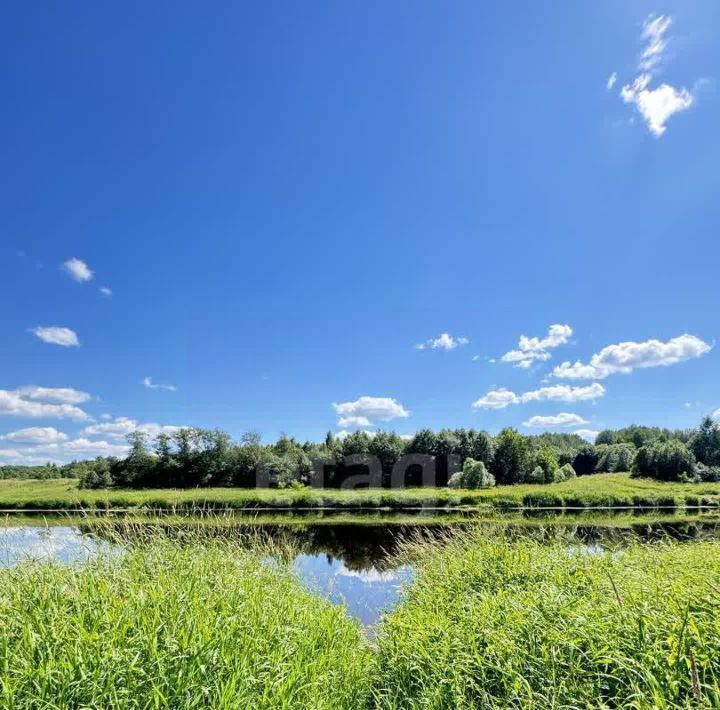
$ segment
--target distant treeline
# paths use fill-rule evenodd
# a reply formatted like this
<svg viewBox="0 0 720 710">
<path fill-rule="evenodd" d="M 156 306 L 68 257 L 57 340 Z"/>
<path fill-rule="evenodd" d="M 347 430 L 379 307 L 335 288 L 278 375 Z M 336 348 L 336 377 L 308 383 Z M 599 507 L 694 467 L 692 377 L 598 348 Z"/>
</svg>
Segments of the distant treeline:
<svg viewBox="0 0 720 710">
<path fill-rule="evenodd" d="M 78 478 L 82 487 L 183 487 L 216 486 L 255 487 L 261 470 L 267 485 L 279 487 L 314 485 L 338 487 L 352 477 L 364 475 L 373 462 L 381 462 L 377 482 L 388 487 L 393 468 L 403 457 L 413 454 L 433 457 L 433 485 L 443 486 L 468 461 L 482 462 L 496 484 L 547 483 L 563 480 L 570 475 L 589 475 L 593 473 L 631 471 L 636 475 L 666 480 L 708 481 L 720 480 L 720 427 L 707 416 L 695 430 L 674 430 L 641 426 L 601 431 L 593 446 L 575 434 L 547 433 L 527 437 L 508 427 L 495 436 L 472 429 L 421 430 L 408 440 L 392 432 L 379 431 L 373 435 L 360 431 L 339 439 L 329 432 L 323 442 L 303 442 L 284 436 L 272 444 L 262 444 L 259 434 L 248 432 L 236 443 L 222 430 L 182 429 L 170 435 L 162 433 L 151 441 L 141 430 L 128 435 L 130 450 L 127 458 L 101 458 L 58 466 L 0 468 L 0 478 Z M 422 465 L 405 458 L 410 462 L 404 469 L 404 486 L 427 484 Z"/>
</svg>

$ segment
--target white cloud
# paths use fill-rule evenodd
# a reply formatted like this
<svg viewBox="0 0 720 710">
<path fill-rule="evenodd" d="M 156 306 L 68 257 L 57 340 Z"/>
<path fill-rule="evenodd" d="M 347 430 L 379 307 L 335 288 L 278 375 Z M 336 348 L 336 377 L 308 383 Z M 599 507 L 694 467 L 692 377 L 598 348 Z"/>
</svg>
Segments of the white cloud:
<svg viewBox="0 0 720 710">
<path fill-rule="evenodd" d="M 415 347 L 420 350 L 423 350 L 427 348 L 438 349 L 442 349 L 448 351 L 454 349 L 459 346 L 465 345 L 469 343 L 469 339 L 465 337 L 454 337 L 447 333 L 442 333 L 436 338 L 432 338 L 423 343 L 417 344 Z"/>
<path fill-rule="evenodd" d="M 517 350 L 512 350 L 504 354 L 501 359 L 504 362 L 511 362 L 516 367 L 527 369 L 536 361 L 545 361 L 551 358 L 550 350 L 568 342 L 573 332 L 572 328 L 565 324 L 554 324 L 549 327 L 547 335 L 543 338 L 520 336 Z"/>
<path fill-rule="evenodd" d="M 75 420 L 88 420 L 88 416 L 83 410 L 74 405 L 64 403 L 59 404 L 35 401 L 21 395 L 19 391 L 0 390 L 0 415 L 14 416 L 32 418 L 63 418 Z"/>
<path fill-rule="evenodd" d="M 71 329 L 64 327 L 39 327 L 32 329 L 32 332 L 42 341 L 48 343 L 67 347 L 80 345 L 77 334 Z"/>
<path fill-rule="evenodd" d="M 68 404 L 81 404 L 90 400 L 92 395 L 72 388 L 52 388 L 29 385 L 18 388 L 15 392 L 25 399 L 29 399 L 35 401 L 54 402 Z"/>
<path fill-rule="evenodd" d="M 370 426 L 371 424 L 370 420 L 364 416 L 348 416 L 346 417 L 339 417 L 338 421 L 338 425 L 344 428 L 349 427 L 357 427 Z"/>
<path fill-rule="evenodd" d="M 572 402 L 594 400 L 604 396 L 605 388 L 597 382 L 591 385 L 583 387 L 576 387 L 568 385 L 557 385 L 544 387 L 521 394 L 517 394 L 505 388 L 493 390 L 474 402 L 472 406 L 476 408 L 491 409 L 504 409 L 506 406 L 537 401 L 553 401 Z"/>
<path fill-rule="evenodd" d="M 135 431 L 141 431 L 147 434 L 151 439 L 162 433 L 170 435 L 183 428 L 182 426 L 170 425 L 163 425 L 155 423 L 139 423 L 135 420 L 127 417 L 117 417 L 114 420 L 99 424 L 93 424 L 85 427 L 81 433 L 87 436 L 109 436 L 113 438 L 124 438 L 129 434 Z"/>
<path fill-rule="evenodd" d="M 142 384 L 147 388 L 156 390 L 177 391 L 177 385 L 167 384 L 157 384 L 153 383 L 151 377 L 146 377 L 142 379 Z"/>
<path fill-rule="evenodd" d="M 657 137 L 661 136 L 666 130 L 666 123 L 671 116 L 692 106 L 694 101 L 692 94 L 686 88 L 678 89 L 666 83 L 662 84 L 653 90 L 648 88 L 650 80 L 649 75 L 641 75 L 635 79 L 632 85 L 625 85 L 620 92 L 624 102 L 634 104 L 647 123 L 649 130 Z"/>
<path fill-rule="evenodd" d="M 578 414 L 562 412 L 555 415 L 541 416 L 534 416 L 523 422 L 523 426 L 530 427 L 544 427 L 567 426 L 577 426 L 589 423 Z"/>
<path fill-rule="evenodd" d="M 52 427 L 28 427 L 0 436 L 0 439 L 10 441 L 21 443 L 40 444 L 51 444 L 66 441 L 68 436 Z"/>
<path fill-rule="evenodd" d="M 664 342 L 654 339 L 642 342 L 629 341 L 607 346 L 592 356 L 589 363 L 585 364 L 580 361 L 573 363 L 565 362 L 554 369 L 553 374 L 556 378 L 573 379 L 603 379 L 613 374 L 628 374 L 637 369 L 671 365 L 702 356 L 711 350 L 712 346 L 693 335 L 685 334 Z"/>
<path fill-rule="evenodd" d="M 712 415 L 713 418 L 717 420 L 720 420 L 720 408 L 716 410 L 715 411 Z"/>
<path fill-rule="evenodd" d="M 0 449 L 0 465 L 6 464 L 25 465 L 41 465 L 47 462 L 52 462 L 60 464 L 79 459 L 93 458 L 99 456 L 125 456 L 130 448 L 127 444 L 112 443 L 104 440 L 90 440 L 83 437 L 51 443 L 46 443 L 22 448 Z"/>
<path fill-rule="evenodd" d="M 84 261 L 76 258 L 71 258 L 63 263 L 62 268 L 75 280 L 79 282 L 83 282 L 91 280 L 93 277 L 93 272 Z"/>
<path fill-rule="evenodd" d="M 49 456 L 36 455 L 26 449 L 4 448 L 0 448 L 0 466 L 15 465 L 30 466 L 43 465 L 47 463 L 61 464 L 66 462 Z"/>
<path fill-rule="evenodd" d="M 643 29 L 642 37 L 647 43 L 641 55 L 638 67 L 639 73 L 631 84 L 626 84 L 621 88 L 620 95 L 625 103 L 634 105 L 645 121 L 650 130 L 657 138 L 665 133 L 667 121 L 675 114 L 691 107 L 695 101 L 693 95 L 685 88 L 678 89 L 667 83 L 663 83 L 653 89 L 650 85 L 660 64 L 667 44 L 665 34 L 672 22 L 668 17 L 651 15 L 646 19 Z"/>
<path fill-rule="evenodd" d="M 522 401 L 519 396 L 513 392 L 502 387 L 501 389 L 493 390 L 474 402 L 472 406 L 475 408 L 494 409 L 503 409 L 509 405 L 518 404 Z"/>
<path fill-rule="evenodd" d="M 333 403 L 332 405 L 338 415 L 338 422 L 341 427 L 356 426 L 365 426 L 372 425 L 374 420 L 385 421 L 408 417 L 409 413 L 402 404 L 393 398 L 383 397 L 362 396 L 356 400 L 340 403 Z"/>
<path fill-rule="evenodd" d="M 111 297 L 113 292 L 112 291 L 109 287 L 101 287 L 100 289 L 99 287 L 99 291 L 103 296 L 107 297 Z"/>
<path fill-rule="evenodd" d="M 606 391 L 604 387 L 597 382 L 587 386 L 576 387 L 568 385 L 555 385 L 543 387 L 523 394 L 521 398 L 523 402 L 536 401 L 557 401 L 570 402 L 594 400 L 604 396 Z"/>
<path fill-rule="evenodd" d="M 127 454 L 129 447 L 125 444 L 116 444 L 101 440 L 90 440 L 82 437 L 64 443 L 59 445 L 56 450 L 66 456 L 123 456 Z"/>
<path fill-rule="evenodd" d="M 609 77 L 607 81 L 606 86 L 608 90 L 612 89 L 615 84 L 617 80 L 617 73 L 613 72 Z"/>
<path fill-rule="evenodd" d="M 594 443 L 596 438 L 599 433 L 599 431 L 587 429 L 580 429 L 573 432 L 572 433 L 576 434 L 584 439 L 585 439 L 591 443 Z"/>
</svg>

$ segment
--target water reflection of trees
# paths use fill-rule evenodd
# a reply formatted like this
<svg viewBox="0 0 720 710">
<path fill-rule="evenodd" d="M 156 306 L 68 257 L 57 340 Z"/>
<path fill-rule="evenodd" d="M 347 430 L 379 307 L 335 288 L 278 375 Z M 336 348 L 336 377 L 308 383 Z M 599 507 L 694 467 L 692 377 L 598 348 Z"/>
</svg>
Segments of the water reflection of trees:
<svg viewBox="0 0 720 710">
<path fill-rule="evenodd" d="M 341 560 L 349 570 L 390 569 L 397 565 L 397 556 L 403 543 L 415 539 L 438 540 L 469 528 L 486 528 L 488 536 L 502 534 L 510 539 L 529 536 L 542 541 L 561 541 L 566 543 L 613 548 L 636 542 L 649 542 L 665 540 L 688 541 L 715 538 L 720 534 L 720 524 L 712 521 L 661 521 L 639 522 L 620 525 L 600 525 L 579 521 L 575 522 L 546 520 L 532 523 L 465 522 L 452 524 L 349 524 L 345 523 L 299 524 L 213 524 L 206 521 L 168 522 L 157 520 L 146 522 L 104 521 L 83 523 L 79 530 L 84 534 L 115 544 L 131 544 L 143 542 L 160 535 L 182 542 L 221 538 L 244 547 L 268 551 L 277 556 L 291 560 L 298 554 L 325 555 L 331 560 Z"/>
</svg>

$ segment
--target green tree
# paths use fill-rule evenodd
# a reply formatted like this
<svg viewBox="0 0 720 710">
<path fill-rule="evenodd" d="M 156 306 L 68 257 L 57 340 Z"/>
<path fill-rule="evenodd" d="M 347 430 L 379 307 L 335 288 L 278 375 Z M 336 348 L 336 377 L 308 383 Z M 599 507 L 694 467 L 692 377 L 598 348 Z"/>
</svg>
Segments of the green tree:
<svg viewBox="0 0 720 710">
<path fill-rule="evenodd" d="M 688 444 L 696 459 L 701 463 L 707 466 L 716 466 L 720 465 L 720 427 L 710 416 L 706 416 L 702 421 L 698 429 L 692 436 Z"/>
<path fill-rule="evenodd" d="M 491 468 L 492 473 L 499 484 L 511 484 L 523 482 L 527 470 L 529 446 L 528 440 L 512 428 L 505 428 L 497 435 L 495 453 Z"/>
<path fill-rule="evenodd" d="M 651 477 L 660 480 L 672 481 L 693 476 L 695 472 L 695 458 L 692 452 L 686 445 L 679 441 L 672 439 L 667 441 L 654 441 L 640 448 L 635 458 L 634 471 L 635 475 Z"/>
<path fill-rule="evenodd" d="M 539 447 L 530 454 L 527 464 L 527 469 L 531 471 L 539 467 L 543 472 L 544 482 L 553 482 L 556 471 L 560 468 L 557 456 L 553 448 L 549 446 L 545 445 Z"/>
</svg>

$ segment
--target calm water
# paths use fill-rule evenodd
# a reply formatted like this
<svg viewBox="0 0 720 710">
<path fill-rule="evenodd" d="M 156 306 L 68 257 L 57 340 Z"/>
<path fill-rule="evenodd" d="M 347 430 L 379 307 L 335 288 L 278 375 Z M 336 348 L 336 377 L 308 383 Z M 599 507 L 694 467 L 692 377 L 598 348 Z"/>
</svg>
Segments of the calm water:
<svg viewBox="0 0 720 710">
<path fill-rule="evenodd" d="M 412 580 L 414 570 L 395 559 L 400 542 L 412 536 L 439 537 L 467 527 L 489 524 L 465 520 L 418 524 L 393 522 L 392 517 L 382 522 L 308 521 L 301 524 L 260 523 L 253 521 L 252 527 L 254 538 L 288 541 L 297 552 L 292 563 L 304 584 L 338 604 L 344 604 L 349 612 L 367 626 L 374 624 L 383 612 L 390 609 L 399 601 L 403 586 Z M 118 545 L 102 538 L 119 534 L 131 544 L 134 535 L 160 529 L 169 534 L 181 534 L 188 524 L 169 525 L 157 519 L 133 526 L 130 533 L 121 522 L 105 521 L 100 529 L 88 521 L 56 520 L 44 525 L 40 520 L 8 516 L 0 522 L 0 566 L 16 565 L 24 560 L 55 560 L 65 564 L 80 563 L 101 552 L 117 555 Z M 629 516 L 601 524 L 577 517 L 539 521 L 512 520 L 507 523 L 509 530 L 546 538 L 562 537 L 571 546 L 593 552 L 620 546 L 629 539 L 651 540 L 670 538 L 687 541 L 720 536 L 720 517 L 709 515 L 693 520 L 644 520 Z M 249 529 L 247 524 L 240 525 L 211 526 L 212 534 L 225 535 Z M 238 537 L 238 544 L 246 544 Z"/>
</svg>

